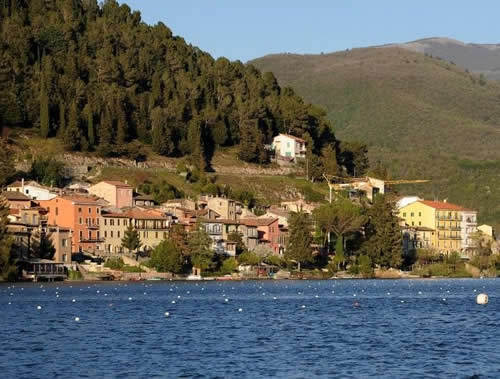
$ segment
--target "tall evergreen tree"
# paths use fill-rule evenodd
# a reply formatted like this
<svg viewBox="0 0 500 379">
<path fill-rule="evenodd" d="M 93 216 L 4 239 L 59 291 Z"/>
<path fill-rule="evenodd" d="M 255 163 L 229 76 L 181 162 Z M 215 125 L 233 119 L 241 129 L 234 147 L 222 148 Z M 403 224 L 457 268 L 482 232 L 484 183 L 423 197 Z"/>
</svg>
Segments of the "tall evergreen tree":
<svg viewBox="0 0 500 379">
<path fill-rule="evenodd" d="M 127 228 L 121 241 L 121 246 L 127 249 L 131 256 L 133 251 L 136 251 L 136 260 L 138 260 L 139 250 L 142 245 L 141 239 L 140 238 L 139 233 L 130 223 Z"/>
<path fill-rule="evenodd" d="M 15 259 L 12 252 L 13 239 L 11 234 L 8 232 L 8 228 L 7 226 L 9 222 L 8 218 L 9 212 L 9 207 L 6 200 L 0 195 L 0 280 L 14 281 L 17 277 L 17 269 L 15 263 Z"/>
<path fill-rule="evenodd" d="M 87 135 L 89 144 L 91 147 L 95 146 L 95 138 L 94 117 L 91 105 L 88 103 L 85 107 L 84 112 L 87 118 Z"/>
<path fill-rule="evenodd" d="M 99 143 L 98 152 L 103 156 L 108 156 L 112 155 L 113 151 L 113 127 L 111 118 L 108 109 L 106 108 L 101 115 L 100 125 L 99 130 Z"/>
<path fill-rule="evenodd" d="M 49 101 L 46 88 L 45 81 L 43 78 L 43 74 L 41 80 L 40 99 L 40 134 L 43 138 L 47 138 L 49 134 L 50 128 L 49 105 Z"/>
<path fill-rule="evenodd" d="M 56 250 L 52 242 L 50 235 L 44 232 L 42 232 L 34 235 L 32 251 L 32 256 L 35 258 L 52 260 L 56 252 Z"/>
<path fill-rule="evenodd" d="M 395 209 L 395 205 L 385 195 L 377 195 L 372 206 L 367 212 L 369 220 L 365 228 L 365 241 L 362 248 L 371 259 L 373 263 L 385 267 L 399 268 L 402 263 L 402 256 L 403 250 L 402 235 Z"/>
<path fill-rule="evenodd" d="M 287 259 L 296 261 L 298 264 L 298 270 L 301 271 L 301 264 L 307 262 L 312 261 L 312 252 L 311 245 L 313 241 L 312 229 L 312 225 L 310 217 L 307 213 L 301 211 L 301 212 L 292 213 L 289 222 L 289 238 L 286 246 L 285 255 Z"/>
<path fill-rule="evenodd" d="M 15 173 L 15 171 L 12 152 L 8 145 L 6 140 L 2 137 L 0 137 L 0 189 L 4 186 L 9 183 L 10 179 L 12 178 Z"/>
<path fill-rule="evenodd" d="M 63 138 L 64 138 L 66 127 L 66 114 L 65 105 L 63 101 L 61 100 L 59 103 L 59 126 L 58 135 L 63 136 Z"/>
<path fill-rule="evenodd" d="M 81 143 L 81 133 L 79 127 L 79 118 L 78 107 L 75 101 L 73 101 L 70 108 L 68 119 L 68 124 L 64 136 L 64 140 L 67 147 L 71 150 L 76 150 L 80 149 Z"/>
<path fill-rule="evenodd" d="M 213 261 L 214 253 L 211 249 L 212 241 L 210 237 L 202 225 L 196 225 L 193 231 L 189 232 L 188 245 L 189 253 L 193 266 L 202 270 L 208 269 L 213 266 Z"/>
</svg>

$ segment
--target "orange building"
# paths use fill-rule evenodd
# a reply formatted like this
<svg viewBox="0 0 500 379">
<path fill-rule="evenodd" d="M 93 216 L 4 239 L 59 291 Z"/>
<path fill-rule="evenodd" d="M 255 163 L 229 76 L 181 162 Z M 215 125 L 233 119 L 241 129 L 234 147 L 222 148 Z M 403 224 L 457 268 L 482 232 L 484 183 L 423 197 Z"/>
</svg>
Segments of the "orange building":
<svg viewBox="0 0 500 379">
<path fill-rule="evenodd" d="M 63 195 L 50 200 L 44 201 L 40 201 L 41 206 L 45 207 L 48 212 L 48 224 L 69 228 L 73 231 L 72 238 L 72 252 L 83 252 L 81 251 L 94 252 L 96 249 L 96 245 L 103 242 L 99 230 L 99 222 L 101 210 L 101 206 L 97 199 L 93 197 L 77 195 Z"/>
</svg>

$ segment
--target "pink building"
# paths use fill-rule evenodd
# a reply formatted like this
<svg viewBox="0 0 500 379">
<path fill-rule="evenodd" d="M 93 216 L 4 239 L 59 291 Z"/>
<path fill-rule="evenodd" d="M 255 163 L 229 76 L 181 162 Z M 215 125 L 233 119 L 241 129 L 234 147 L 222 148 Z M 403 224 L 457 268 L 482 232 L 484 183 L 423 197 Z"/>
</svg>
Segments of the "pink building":
<svg viewBox="0 0 500 379">
<path fill-rule="evenodd" d="M 280 237 L 279 218 L 246 218 L 240 220 L 240 223 L 245 225 L 249 227 L 257 227 L 259 238 L 259 243 L 268 244 L 273 251 L 276 255 L 280 254 Z"/>
<path fill-rule="evenodd" d="M 89 188 L 89 193 L 90 193 L 104 199 L 111 205 L 118 208 L 127 207 L 133 207 L 133 187 L 125 183 L 117 181 L 103 181 L 94 185 Z"/>
</svg>

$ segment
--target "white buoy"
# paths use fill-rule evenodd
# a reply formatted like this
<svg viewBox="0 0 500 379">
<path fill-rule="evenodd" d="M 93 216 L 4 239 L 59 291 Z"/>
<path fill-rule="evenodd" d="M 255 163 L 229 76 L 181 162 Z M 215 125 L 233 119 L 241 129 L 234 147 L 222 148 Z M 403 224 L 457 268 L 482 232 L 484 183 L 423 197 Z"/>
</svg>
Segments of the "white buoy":
<svg viewBox="0 0 500 379">
<path fill-rule="evenodd" d="M 42 308 L 39 304 L 37 307 L 37 310 L 41 310 Z"/>
<path fill-rule="evenodd" d="M 301 308 L 304 309 L 307 307 L 304 305 L 302 305 Z"/>
<path fill-rule="evenodd" d="M 128 300 L 131 301 L 132 299 L 132 297 L 129 297 Z"/>
<path fill-rule="evenodd" d="M 244 310 L 241 308 L 239 308 L 238 311 L 241 312 Z"/>
<path fill-rule="evenodd" d="M 75 301 L 76 303 L 76 299 L 72 299 L 73 304 Z"/>
<path fill-rule="evenodd" d="M 174 304 L 177 302 L 174 300 L 173 299 L 171 303 Z"/>
<path fill-rule="evenodd" d="M 165 316 L 168 317 L 170 316 L 170 313 L 169 312 L 165 312 Z"/>
<path fill-rule="evenodd" d="M 476 300 L 477 304 L 482 305 L 484 305 L 488 304 L 489 298 L 488 300 L 488 295 L 484 293 L 482 293 L 477 295 Z"/>
<path fill-rule="evenodd" d="M 80 321 L 80 318 L 79 317 L 75 317 L 75 321 L 78 322 Z"/>
<path fill-rule="evenodd" d="M 227 298 L 225 298 L 225 302 L 228 302 L 230 300 Z"/>
</svg>

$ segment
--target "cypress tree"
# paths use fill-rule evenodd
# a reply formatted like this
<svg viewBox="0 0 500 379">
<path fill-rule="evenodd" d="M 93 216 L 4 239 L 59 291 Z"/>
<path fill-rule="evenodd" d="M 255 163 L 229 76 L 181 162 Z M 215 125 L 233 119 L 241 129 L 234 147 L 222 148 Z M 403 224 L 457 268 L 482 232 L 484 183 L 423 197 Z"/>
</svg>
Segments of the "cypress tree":
<svg viewBox="0 0 500 379">
<path fill-rule="evenodd" d="M 113 139 L 113 134 L 112 121 L 108 109 L 105 109 L 101 115 L 101 121 L 99 131 L 99 145 L 98 149 L 99 153 L 103 156 L 107 156 L 111 155 L 112 151 Z"/>
<path fill-rule="evenodd" d="M 47 138 L 49 134 L 50 121 L 49 112 L 49 102 L 45 82 L 44 75 L 42 74 L 40 94 L 40 134 L 43 138 Z"/>
<path fill-rule="evenodd" d="M 206 163 L 204 154 L 204 150 L 202 138 L 202 132 L 199 118 L 195 118 L 189 123 L 188 134 L 188 142 L 190 150 L 191 155 L 191 159 L 193 163 L 199 170 L 203 172 L 206 168 Z"/>
<path fill-rule="evenodd" d="M 95 147 L 95 134 L 93 118 L 93 113 L 92 108 L 90 104 L 87 104 L 84 111 L 85 111 L 87 118 L 87 131 L 88 141 L 91 148 Z"/>
<path fill-rule="evenodd" d="M 11 281 L 16 279 L 17 275 L 17 270 L 12 252 L 13 238 L 8 232 L 8 228 L 7 226 L 9 222 L 8 218 L 9 212 L 9 207 L 6 200 L 2 197 L 0 197 L 0 280 L 7 280 Z"/>
<path fill-rule="evenodd" d="M 301 264 L 312 260 L 312 252 L 311 245 L 313 241 L 312 230 L 312 224 L 309 215 L 303 211 L 291 214 L 289 225 L 289 237 L 285 252 L 285 256 L 287 259 L 294 260 L 298 263 L 298 269 L 301 270 Z"/>
<path fill-rule="evenodd" d="M 81 142 L 81 134 L 79 128 L 79 119 L 78 106 L 74 100 L 71 105 L 68 120 L 68 125 L 65 131 L 64 136 L 65 143 L 67 147 L 71 150 L 79 150 Z"/>
<path fill-rule="evenodd" d="M 59 103 L 59 134 L 64 136 L 66 126 L 65 107 L 64 102 L 61 100 Z"/>
</svg>

